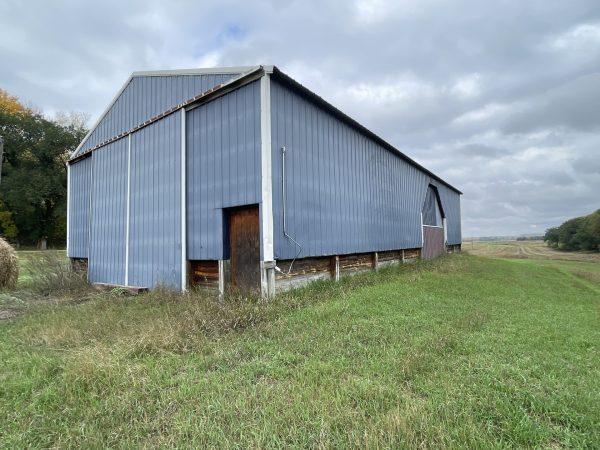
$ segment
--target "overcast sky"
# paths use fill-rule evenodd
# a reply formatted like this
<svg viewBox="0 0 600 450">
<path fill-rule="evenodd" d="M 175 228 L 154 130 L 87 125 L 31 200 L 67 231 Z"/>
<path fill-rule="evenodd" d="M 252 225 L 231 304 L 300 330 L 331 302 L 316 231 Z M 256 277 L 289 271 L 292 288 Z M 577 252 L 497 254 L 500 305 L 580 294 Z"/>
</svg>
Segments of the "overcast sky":
<svg viewBox="0 0 600 450">
<path fill-rule="evenodd" d="M 462 200 L 464 237 L 540 232 L 573 216 L 586 214 L 600 207 L 600 1 L 430 1 L 426 0 L 290 1 L 113 1 L 31 1 L 3 0 L 0 4 L 0 86 L 51 116 L 58 111 L 80 111 L 90 113 L 92 124 L 133 70 L 274 64 L 464 192 Z"/>
</svg>

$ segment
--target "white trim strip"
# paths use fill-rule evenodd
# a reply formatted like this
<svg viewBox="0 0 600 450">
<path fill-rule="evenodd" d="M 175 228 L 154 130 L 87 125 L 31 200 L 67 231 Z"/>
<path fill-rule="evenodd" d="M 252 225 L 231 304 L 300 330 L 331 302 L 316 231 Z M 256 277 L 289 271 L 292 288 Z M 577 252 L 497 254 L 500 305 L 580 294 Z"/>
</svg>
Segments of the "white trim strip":
<svg viewBox="0 0 600 450">
<path fill-rule="evenodd" d="M 262 241 L 262 261 L 274 261 L 274 255 L 273 231 L 272 178 L 271 133 L 270 75 L 266 74 L 261 78 L 260 85 L 261 156 L 261 219 Z"/>
<path fill-rule="evenodd" d="M 186 111 L 183 107 L 181 110 L 181 162 L 181 185 L 180 189 L 181 199 L 181 289 L 184 293 L 187 289 L 187 222 L 186 199 L 187 182 L 186 181 L 186 162 L 187 158 L 186 145 Z"/>
<path fill-rule="evenodd" d="M 225 292 L 225 261 L 223 260 L 219 260 L 218 263 L 218 282 L 219 298 L 222 300 L 224 296 Z"/>
<path fill-rule="evenodd" d="M 421 248 L 425 247 L 424 246 L 424 242 L 423 223 L 423 214 L 422 211 L 420 215 L 421 227 L 421 242 L 422 240 Z"/>
<path fill-rule="evenodd" d="M 126 206 L 126 224 L 125 247 L 125 275 L 124 282 L 125 286 L 129 286 L 129 253 L 130 231 L 130 214 L 131 192 L 131 133 L 128 136 L 128 144 L 127 167 L 127 183 Z"/>
<path fill-rule="evenodd" d="M 71 175 L 70 164 L 66 163 L 67 169 L 67 228 L 66 232 L 67 236 L 66 237 L 67 257 L 70 257 L 70 233 L 71 223 L 70 217 L 71 198 L 70 200 L 71 194 L 71 179 L 70 181 Z M 1 159 L 1 154 L 0 157 Z M 1 160 L 0 163 L 1 165 Z"/>
<path fill-rule="evenodd" d="M 448 241 L 447 234 L 447 221 L 445 217 L 443 219 L 444 238 L 444 243 L 446 246 Z"/>
<path fill-rule="evenodd" d="M 94 221 L 92 203 L 94 199 L 95 185 L 96 180 L 95 175 L 95 158 L 93 154 L 90 161 L 89 176 L 89 184 L 90 188 L 89 190 L 88 213 L 88 219 L 89 223 L 88 228 L 88 237 L 87 252 L 88 260 L 87 281 L 89 282 L 93 281 L 90 279 L 91 273 L 91 269 L 93 265 L 94 258 L 92 258 L 92 228 L 94 225 Z"/>
<path fill-rule="evenodd" d="M 445 228 L 442 226 L 436 226 L 423 224 L 422 226 L 424 227 L 437 228 Z"/>
</svg>

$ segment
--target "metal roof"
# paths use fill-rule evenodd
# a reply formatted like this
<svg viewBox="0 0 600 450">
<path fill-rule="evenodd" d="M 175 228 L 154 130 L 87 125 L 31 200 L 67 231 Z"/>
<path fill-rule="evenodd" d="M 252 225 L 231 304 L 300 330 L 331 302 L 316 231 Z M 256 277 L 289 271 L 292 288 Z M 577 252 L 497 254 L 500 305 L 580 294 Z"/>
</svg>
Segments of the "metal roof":
<svg viewBox="0 0 600 450">
<path fill-rule="evenodd" d="M 241 66 L 237 67 L 209 68 L 184 69 L 166 70 L 142 71 L 137 71 L 132 73 L 121 87 L 103 112 L 92 126 L 89 131 L 75 150 L 71 153 L 70 158 L 75 158 L 82 147 L 107 114 L 115 104 L 118 99 L 122 94 L 132 80 L 137 77 L 167 76 L 190 75 L 217 74 L 239 74 L 255 70 L 259 66 Z"/>
<path fill-rule="evenodd" d="M 376 134 L 286 74 L 273 65 L 260 65 L 256 66 L 248 66 L 217 68 L 145 71 L 133 72 L 115 96 L 111 102 L 70 157 L 71 162 L 85 155 L 150 124 L 182 108 L 192 108 L 194 104 L 204 102 L 225 94 L 235 88 L 255 80 L 257 74 L 262 77 L 265 73 L 270 74 L 280 81 L 293 88 L 325 109 L 352 127 L 356 129 L 399 157 L 457 193 L 462 194 L 461 191 L 421 165 Z M 132 79 L 136 77 L 161 76 L 194 75 L 199 74 L 241 74 L 232 79 L 171 108 L 156 116 L 80 154 L 78 153 L 83 145 L 123 92 Z"/>
</svg>

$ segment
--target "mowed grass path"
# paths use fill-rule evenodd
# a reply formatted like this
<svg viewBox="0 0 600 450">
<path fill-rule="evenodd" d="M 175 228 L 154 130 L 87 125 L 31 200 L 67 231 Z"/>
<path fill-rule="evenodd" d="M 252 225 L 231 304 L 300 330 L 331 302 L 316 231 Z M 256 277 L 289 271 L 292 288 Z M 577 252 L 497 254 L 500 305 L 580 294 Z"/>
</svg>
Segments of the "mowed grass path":
<svg viewBox="0 0 600 450">
<path fill-rule="evenodd" d="M 44 447 L 321 448 L 524 448 L 600 448 L 600 283 L 532 260 L 510 261 L 458 254 L 439 261 L 401 267 L 349 279 L 338 284 L 322 283 L 281 299 L 270 306 L 244 310 L 241 322 L 255 325 L 226 328 L 202 321 L 194 303 L 206 300 L 149 295 L 132 298 L 105 296 L 91 301 L 33 308 L 20 318 L 0 324 L 0 448 Z"/>
</svg>

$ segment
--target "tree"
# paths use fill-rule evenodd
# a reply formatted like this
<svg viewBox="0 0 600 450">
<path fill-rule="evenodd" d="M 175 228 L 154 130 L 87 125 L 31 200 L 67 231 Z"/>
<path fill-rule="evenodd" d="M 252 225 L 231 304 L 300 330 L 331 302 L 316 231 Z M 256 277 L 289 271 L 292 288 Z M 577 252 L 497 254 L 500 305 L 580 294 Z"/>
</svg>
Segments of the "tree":
<svg viewBox="0 0 600 450">
<path fill-rule="evenodd" d="M 546 232 L 544 236 L 544 242 L 547 242 L 549 246 L 554 247 L 558 247 L 559 241 L 559 231 L 558 227 L 552 227 L 554 228 L 549 228 Z"/>
<path fill-rule="evenodd" d="M 0 226 L 7 237 L 11 231 L 19 242 L 42 245 L 47 241 L 60 245 L 65 239 L 66 195 L 66 162 L 70 153 L 85 135 L 87 130 L 80 124 L 73 122 L 62 125 L 50 121 L 28 108 L 15 106 L 15 97 L 10 97 L 5 93 L 0 98 L 5 102 L 0 104 L 0 133 L 4 138 L 4 160 L 0 195 L 3 202 L 0 206 Z"/>
<path fill-rule="evenodd" d="M 589 215 L 568 220 L 558 227 L 548 229 L 545 234 L 544 240 L 550 246 L 571 251 L 577 250 L 600 251 L 600 210 L 598 210 Z"/>
<path fill-rule="evenodd" d="M 28 114 L 32 113 L 31 109 L 26 107 L 19 101 L 18 97 L 10 95 L 6 90 L 0 89 L 0 110 L 8 114 L 14 115 L 23 114 Z"/>
</svg>

